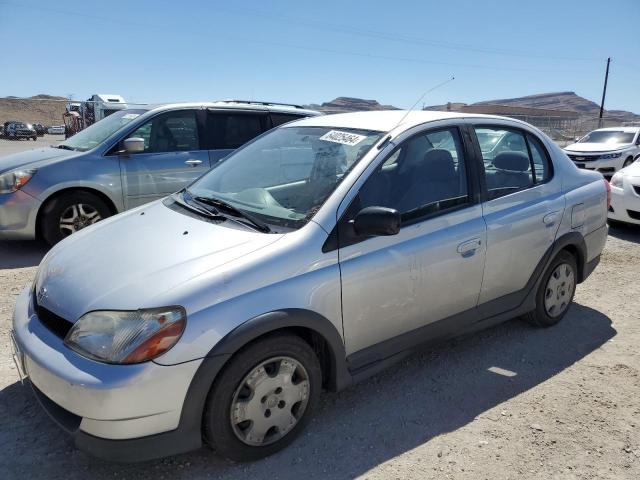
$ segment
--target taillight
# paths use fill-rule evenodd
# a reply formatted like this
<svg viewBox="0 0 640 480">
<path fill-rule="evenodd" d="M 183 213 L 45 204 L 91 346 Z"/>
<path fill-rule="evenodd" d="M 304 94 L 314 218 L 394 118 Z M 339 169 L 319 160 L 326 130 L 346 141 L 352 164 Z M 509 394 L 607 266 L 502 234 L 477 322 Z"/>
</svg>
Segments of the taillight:
<svg viewBox="0 0 640 480">
<path fill-rule="evenodd" d="M 607 195 L 607 212 L 610 208 L 611 204 L 611 186 L 608 180 L 605 178 L 603 180 L 605 184 Z"/>
</svg>

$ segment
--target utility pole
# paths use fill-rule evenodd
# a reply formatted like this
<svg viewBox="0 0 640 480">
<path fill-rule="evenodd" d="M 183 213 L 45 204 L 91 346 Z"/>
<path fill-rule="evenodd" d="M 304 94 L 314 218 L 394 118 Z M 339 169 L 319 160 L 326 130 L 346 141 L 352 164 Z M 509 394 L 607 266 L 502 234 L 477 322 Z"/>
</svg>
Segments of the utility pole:
<svg viewBox="0 0 640 480">
<path fill-rule="evenodd" d="M 611 59 L 610 56 L 607 60 L 607 64 L 606 69 L 605 78 L 601 103 L 599 115 L 599 128 L 603 127 L 602 126 L 602 123 L 606 93 L 608 78 L 609 72 L 609 68 Z"/>
</svg>

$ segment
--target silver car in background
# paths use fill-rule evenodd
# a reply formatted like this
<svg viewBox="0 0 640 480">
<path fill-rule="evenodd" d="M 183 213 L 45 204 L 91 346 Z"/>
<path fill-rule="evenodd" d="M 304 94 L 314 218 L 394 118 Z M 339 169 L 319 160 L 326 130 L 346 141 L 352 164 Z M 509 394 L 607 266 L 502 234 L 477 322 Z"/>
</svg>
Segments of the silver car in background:
<svg viewBox="0 0 640 480">
<path fill-rule="evenodd" d="M 54 148 L 37 149 L 0 158 L 0 239 L 32 239 L 39 237 L 52 244 L 77 231 L 107 217 L 176 192 L 204 173 L 233 150 L 269 129 L 290 121 L 319 114 L 299 106 L 235 100 L 211 103 L 172 104 L 154 107 L 120 110 L 60 143 Z"/>
<path fill-rule="evenodd" d="M 597 265 L 606 240 L 608 184 L 598 172 L 579 170 L 549 138 L 527 123 L 500 117 L 433 112 L 386 111 L 321 116 L 288 123 L 248 143 L 180 192 L 96 224 L 60 242 L 43 259 L 33 284 L 18 297 L 13 319 L 14 352 L 21 373 L 28 376 L 42 407 L 73 436 L 77 447 L 110 460 L 135 461 L 187 451 L 207 443 L 221 456 L 248 461 L 269 455 L 290 443 L 309 420 L 322 389 L 337 391 L 375 373 L 422 344 L 522 316 L 544 328 L 558 323 L 569 309 L 577 284 L 585 280 Z"/>
</svg>

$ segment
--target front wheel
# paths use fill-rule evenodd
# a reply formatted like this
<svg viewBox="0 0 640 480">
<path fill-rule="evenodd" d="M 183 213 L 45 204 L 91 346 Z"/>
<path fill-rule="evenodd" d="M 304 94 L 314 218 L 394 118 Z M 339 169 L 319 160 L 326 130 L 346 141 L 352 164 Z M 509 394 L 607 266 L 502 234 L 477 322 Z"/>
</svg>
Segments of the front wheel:
<svg viewBox="0 0 640 480">
<path fill-rule="evenodd" d="M 49 245 L 54 245 L 66 237 L 111 215 L 111 211 L 104 201 L 95 195 L 85 191 L 76 191 L 63 194 L 49 202 L 43 208 L 41 224 L 41 235 Z"/>
<path fill-rule="evenodd" d="M 266 337 L 251 344 L 234 356 L 214 384 L 207 400 L 204 418 L 204 436 L 207 442 L 219 455 L 237 461 L 253 461 L 275 453 L 290 444 L 306 425 L 319 399 L 322 375 L 319 361 L 312 348 L 301 338 L 288 334 L 279 334 Z"/>
<path fill-rule="evenodd" d="M 572 302 L 577 282 L 577 264 L 575 256 L 566 251 L 561 251 L 555 258 L 546 270 L 536 296 L 536 309 L 525 316 L 526 320 L 537 326 L 548 327 L 557 324 L 566 314 Z"/>
</svg>

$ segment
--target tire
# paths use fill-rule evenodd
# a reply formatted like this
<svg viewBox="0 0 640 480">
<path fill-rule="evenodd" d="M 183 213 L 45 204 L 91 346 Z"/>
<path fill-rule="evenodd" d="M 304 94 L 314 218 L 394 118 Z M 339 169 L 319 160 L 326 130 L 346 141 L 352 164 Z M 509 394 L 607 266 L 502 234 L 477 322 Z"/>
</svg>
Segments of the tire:
<svg viewBox="0 0 640 480">
<path fill-rule="evenodd" d="M 541 327 L 550 327 L 560 322 L 570 308 L 575 292 L 577 281 L 577 264 L 575 256 L 568 252 L 563 250 L 556 256 L 547 269 L 544 274 L 536 295 L 536 309 L 525 315 L 525 319 L 533 325 Z M 553 304 L 554 308 L 548 308 Z"/>
<path fill-rule="evenodd" d="M 305 427 L 318 403 L 322 381 L 322 373 L 318 359 L 312 348 L 303 339 L 291 334 L 274 334 L 255 341 L 233 356 L 212 387 L 206 402 L 203 423 L 204 440 L 218 455 L 236 461 L 254 461 L 273 454 L 289 445 Z M 248 386 L 251 381 L 256 382 L 253 390 Z M 285 432 L 277 428 L 278 423 Z"/>
<path fill-rule="evenodd" d="M 625 168 L 632 164 L 634 161 L 633 156 L 632 158 L 631 156 L 624 160 L 623 167 L 621 168 Z"/>
<path fill-rule="evenodd" d="M 95 195 L 85 191 L 73 191 L 64 194 L 48 202 L 43 208 L 41 222 L 41 235 L 48 244 L 52 246 L 71 234 L 83 228 L 110 216 L 112 212 L 105 202 Z"/>
</svg>

